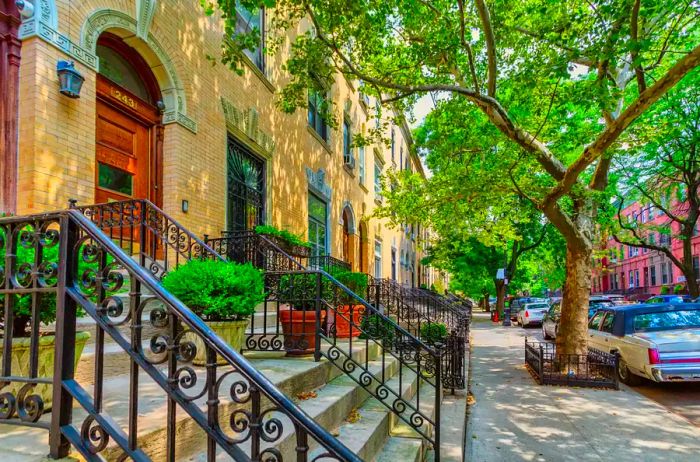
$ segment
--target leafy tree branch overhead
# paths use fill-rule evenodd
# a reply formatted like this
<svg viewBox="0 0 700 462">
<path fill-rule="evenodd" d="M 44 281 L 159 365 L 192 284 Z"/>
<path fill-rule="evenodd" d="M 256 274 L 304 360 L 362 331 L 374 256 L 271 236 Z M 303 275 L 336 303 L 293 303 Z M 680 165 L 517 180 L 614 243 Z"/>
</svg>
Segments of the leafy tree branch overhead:
<svg viewBox="0 0 700 462">
<path fill-rule="evenodd" d="M 289 38 L 292 42 L 286 66 L 290 79 L 280 92 L 279 105 L 288 111 L 307 106 L 307 89 L 327 85 L 342 73 L 348 80 L 362 81 L 362 90 L 380 100 L 389 98 L 399 111 L 409 110 L 420 94 L 432 93 L 444 99 L 465 101 L 465 111 L 476 109 L 497 132 L 519 163 L 506 172 L 521 195 L 528 197 L 564 237 L 567 244 L 567 276 L 562 307 L 562 322 L 557 340 L 560 353 L 583 353 L 586 348 L 586 318 L 590 279 L 592 244 L 598 212 L 608 186 L 612 159 L 623 152 L 619 148 L 629 127 L 700 63 L 700 38 L 697 0 L 526 0 L 518 2 L 475 0 L 268 0 L 238 0 L 250 9 L 262 5 L 269 8 L 268 34 L 271 52 L 282 48 Z M 235 20 L 233 0 L 216 2 L 228 23 Z M 522 164 L 531 172 L 524 183 L 516 175 Z M 498 158 L 503 150 L 491 150 L 486 157 Z M 454 112 L 457 121 L 468 112 Z"/>
</svg>

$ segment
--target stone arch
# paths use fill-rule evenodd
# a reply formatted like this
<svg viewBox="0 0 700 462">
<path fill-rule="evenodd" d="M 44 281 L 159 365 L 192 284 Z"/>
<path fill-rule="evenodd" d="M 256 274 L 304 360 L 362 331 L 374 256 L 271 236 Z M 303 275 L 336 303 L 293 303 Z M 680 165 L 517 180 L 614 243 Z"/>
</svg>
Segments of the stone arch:
<svg viewBox="0 0 700 462">
<path fill-rule="evenodd" d="M 341 210 L 341 218 L 343 221 L 343 225 L 347 227 L 348 232 L 351 234 L 356 234 L 356 216 L 352 205 L 349 201 L 345 201 Z"/>
<path fill-rule="evenodd" d="M 355 227 L 356 225 L 355 214 L 351 204 L 346 200 L 341 212 L 341 217 L 343 225 L 342 230 L 343 241 L 342 245 L 343 255 L 343 260 L 350 264 L 351 268 L 355 270 L 357 239 Z"/>
<path fill-rule="evenodd" d="M 150 67 L 158 82 L 165 107 L 163 118 L 163 124 L 177 123 L 196 133 L 197 127 L 195 122 L 187 116 L 187 103 L 184 88 L 171 59 L 157 40 L 150 31 L 146 35 L 143 30 L 139 31 L 137 20 L 125 13 L 109 9 L 99 9 L 90 14 L 81 28 L 80 46 L 92 54 L 96 54 L 97 40 L 103 32 L 108 31 L 122 38 L 127 44 L 136 49 Z M 139 37 L 148 36 L 145 40 Z"/>
</svg>

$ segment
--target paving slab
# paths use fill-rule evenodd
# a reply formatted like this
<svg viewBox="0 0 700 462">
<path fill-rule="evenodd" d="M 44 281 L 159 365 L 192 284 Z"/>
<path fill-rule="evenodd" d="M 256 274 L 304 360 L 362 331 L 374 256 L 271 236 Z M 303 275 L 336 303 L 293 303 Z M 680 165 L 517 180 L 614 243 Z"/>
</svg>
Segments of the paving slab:
<svg viewBox="0 0 700 462">
<path fill-rule="evenodd" d="M 467 460 L 483 462 L 532 461 L 609 461 L 622 462 L 683 461 L 700 460 L 700 428 L 626 386 L 619 391 L 545 386 L 537 385 L 524 366 L 524 336 L 534 334 L 532 330 L 515 327 L 503 327 L 490 322 L 487 314 L 474 313 L 472 328 L 471 382 L 470 389 L 476 402 L 469 407 L 467 434 Z"/>
</svg>

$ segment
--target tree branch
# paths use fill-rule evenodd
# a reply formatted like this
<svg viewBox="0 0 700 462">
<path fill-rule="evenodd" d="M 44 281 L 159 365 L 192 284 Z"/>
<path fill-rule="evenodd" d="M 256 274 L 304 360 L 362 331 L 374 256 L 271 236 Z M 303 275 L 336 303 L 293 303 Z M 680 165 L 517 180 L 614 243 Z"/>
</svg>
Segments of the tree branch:
<svg viewBox="0 0 700 462">
<path fill-rule="evenodd" d="M 489 96 L 494 97 L 496 92 L 496 86 L 497 70 L 495 44 L 495 38 L 488 9 L 485 0 L 475 0 L 476 5 L 482 25 L 486 43 L 488 63 L 488 75 L 487 90 Z"/>
<path fill-rule="evenodd" d="M 480 91 L 480 87 L 475 68 L 473 55 L 472 48 L 466 40 L 465 34 L 466 28 L 465 22 L 464 5 L 464 0 L 458 0 L 458 4 L 460 15 L 460 36 L 463 47 L 465 48 L 467 52 L 469 65 L 475 89 L 478 93 Z"/>
<path fill-rule="evenodd" d="M 642 93 L 646 88 L 646 86 L 643 67 L 640 62 L 635 63 L 638 58 L 639 45 L 638 28 L 639 15 L 641 0 L 635 0 L 635 2 L 632 9 L 630 23 L 630 32 L 632 44 L 631 57 L 632 64 L 633 64 L 637 81 L 638 93 Z"/>
<path fill-rule="evenodd" d="M 580 157 L 569 166 L 564 177 L 546 198 L 545 202 L 557 200 L 569 192 L 577 180 L 579 175 L 607 149 L 615 142 L 618 138 L 639 116 L 685 76 L 691 70 L 700 64 L 700 46 L 697 46 L 687 55 L 674 64 L 655 84 L 648 88 L 633 102 L 590 144 L 584 150 Z"/>
</svg>

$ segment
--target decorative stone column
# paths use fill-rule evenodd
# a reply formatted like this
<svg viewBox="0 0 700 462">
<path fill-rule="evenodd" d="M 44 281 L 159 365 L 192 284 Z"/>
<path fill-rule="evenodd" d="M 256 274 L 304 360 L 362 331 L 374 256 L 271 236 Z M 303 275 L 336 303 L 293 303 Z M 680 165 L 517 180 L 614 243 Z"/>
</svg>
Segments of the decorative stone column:
<svg viewBox="0 0 700 462">
<path fill-rule="evenodd" d="M 19 72 L 21 43 L 18 37 L 18 29 L 20 25 L 19 13 L 14 0 L 0 0 L 0 211 L 15 213 L 17 205 L 18 114 Z"/>
</svg>

